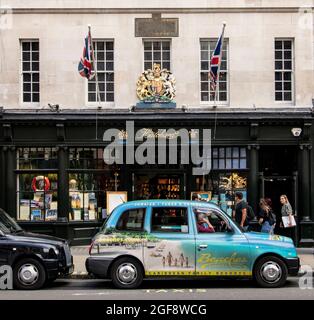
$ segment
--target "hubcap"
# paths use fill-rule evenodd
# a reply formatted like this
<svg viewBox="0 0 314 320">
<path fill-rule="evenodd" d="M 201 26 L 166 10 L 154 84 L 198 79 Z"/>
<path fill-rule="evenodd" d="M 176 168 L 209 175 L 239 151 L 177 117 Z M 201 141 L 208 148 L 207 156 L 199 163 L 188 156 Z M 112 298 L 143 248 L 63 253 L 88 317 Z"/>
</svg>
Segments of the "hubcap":
<svg viewBox="0 0 314 320">
<path fill-rule="evenodd" d="M 269 283 L 275 283 L 279 281 L 282 275 L 282 270 L 280 266 L 280 265 L 275 262 L 271 261 L 269 261 L 262 266 L 261 271 L 261 275 L 264 280 L 265 281 Z"/>
<path fill-rule="evenodd" d="M 26 264 L 21 266 L 18 272 L 18 277 L 19 281 L 25 285 L 31 285 L 37 282 L 39 276 L 39 272 L 36 266 L 32 264 Z"/>
<path fill-rule="evenodd" d="M 137 271 L 135 266 L 131 263 L 124 263 L 119 266 L 116 273 L 117 275 L 117 277 L 121 283 L 126 284 L 130 284 L 134 283 L 137 277 Z"/>
</svg>

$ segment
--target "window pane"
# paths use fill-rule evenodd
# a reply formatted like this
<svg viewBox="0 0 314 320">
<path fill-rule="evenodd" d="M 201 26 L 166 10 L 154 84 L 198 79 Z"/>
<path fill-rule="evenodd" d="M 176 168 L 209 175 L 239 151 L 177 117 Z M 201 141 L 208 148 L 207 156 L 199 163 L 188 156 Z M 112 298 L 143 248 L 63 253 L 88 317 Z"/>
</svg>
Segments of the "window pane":
<svg viewBox="0 0 314 320">
<path fill-rule="evenodd" d="M 31 75 L 30 73 L 29 73 L 24 73 L 23 76 L 23 82 L 31 82 L 31 78 L 32 80 Z"/>
<path fill-rule="evenodd" d="M 30 71 L 30 63 L 28 62 L 23 62 L 23 71 Z"/>
<path fill-rule="evenodd" d="M 290 61 L 285 61 L 284 64 L 284 69 L 289 70 L 293 69 L 292 68 L 292 62 Z"/>
<path fill-rule="evenodd" d="M 37 62 L 33 62 L 32 65 L 32 71 L 39 71 L 39 63 Z"/>
<path fill-rule="evenodd" d="M 39 102 L 39 94 L 37 93 L 33 93 L 33 102 Z"/>
<path fill-rule="evenodd" d="M 281 80 L 282 80 L 282 73 L 280 72 L 275 72 L 275 80 L 278 80 L 276 81 Z"/>
<path fill-rule="evenodd" d="M 35 92 L 39 92 L 39 83 L 33 83 L 32 87 L 32 91 Z"/>
<path fill-rule="evenodd" d="M 144 60 L 152 60 L 152 52 L 149 52 L 145 51 L 144 54 Z"/>
<path fill-rule="evenodd" d="M 209 101 L 209 96 L 208 92 L 201 92 L 201 101 Z"/>
<path fill-rule="evenodd" d="M 23 86 L 23 91 L 26 92 L 31 92 L 31 83 L 24 83 Z"/>
<path fill-rule="evenodd" d="M 282 82 L 276 82 L 275 85 L 275 90 L 279 91 L 282 90 Z"/>
<path fill-rule="evenodd" d="M 201 90 L 204 91 L 208 91 L 209 90 L 209 86 L 208 82 L 202 82 L 201 85 Z"/>
<path fill-rule="evenodd" d="M 32 51 L 39 51 L 39 42 L 32 42 Z"/>
<path fill-rule="evenodd" d="M 276 92 L 275 95 L 275 100 L 278 101 L 282 101 L 282 93 L 280 92 Z"/>
<path fill-rule="evenodd" d="M 283 64 L 282 61 L 275 61 L 275 69 L 277 70 L 281 70 L 283 68 Z"/>
<path fill-rule="evenodd" d="M 146 209 L 137 209 L 133 210 L 129 210 L 123 213 L 119 219 L 119 220 L 116 226 L 116 229 L 122 231 L 142 231 L 144 230 L 145 210 Z"/>
<path fill-rule="evenodd" d="M 31 102 L 31 94 L 29 93 L 24 93 L 23 96 L 23 101 L 26 102 Z"/>
<path fill-rule="evenodd" d="M 292 96 L 291 92 L 284 92 L 284 101 L 291 101 L 292 100 Z"/>
<path fill-rule="evenodd" d="M 32 61 L 39 61 L 39 52 L 32 52 Z"/>
<path fill-rule="evenodd" d="M 292 49 L 292 41 L 288 40 L 289 41 L 284 41 L 284 49 L 289 49 L 287 50 Z"/>
<path fill-rule="evenodd" d="M 176 208 L 172 207 L 170 208 L 153 208 L 152 217 L 152 231 L 155 232 L 180 233 L 189 233 L 188 223 L 187 208 Z"/>
<path fill-rule="evenodd" d="M 153 50 L 161 50 L 161 42 L 159 41 L 155 41 L 157 42 L 153 42 Z"/>
<path fill-rule="evenodd" d="M 290 91 L 292 88 L 291 82 L 284 82 L 284 90 L 286 90 Z"/>
<path fill-rule="evenodd" d="M 106 44 L 106 50 L 108 51 L 109 50 L 113 51 L 114 49 L 114 45 L 113 41 L 107 41 Z"/>
<path fill-rule="evenodd" d="M 282 58 L 282 52 L 280 49 L 279 51 L 275 51 L 275 59 L 277 60 L 281 60 Z"/>
<path fill-rule="evenodd" d="M 22 50 L 25 51 L 30 51 L 30 42 L 22 42 Z"/>
<path fill-rule="evenodd" d="M 282 43 L 282 41 L 275 41 L 275 49 L 282 49 L 283 48 Z"/>
<path fill-rule="evenodd" d="M 290 80 L 291 80 L 291 72 L 284 72 L 284 80 L 287 80 L 285 81 Z"/>
</svg>

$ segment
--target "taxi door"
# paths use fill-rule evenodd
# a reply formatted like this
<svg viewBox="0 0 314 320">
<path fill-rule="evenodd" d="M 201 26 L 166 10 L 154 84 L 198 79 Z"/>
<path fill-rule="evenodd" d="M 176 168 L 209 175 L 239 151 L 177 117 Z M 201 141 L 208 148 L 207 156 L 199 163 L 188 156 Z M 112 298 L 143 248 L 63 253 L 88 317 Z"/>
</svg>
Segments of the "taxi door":
<svg viewBox="0 0 314 320">
<path fill-rule="evenodd" d="M 145 274 L 148 276 L 183 276 L 194 275 L 195 271 L 195 238 L 193 226 L 190 213 L 188 206 L 183 206 L 178 203 L 178 205 L 168 206 L 158 205 L 150 207 L 147 230 L 149 230 L 149 236 L 144 246 L 144 260 Z"/>
<path fill-rule="evenodd" d="M 250 247 L 248 241 L 243 233 L 242 233 L 234 227 L 230 231 L 226 226 L 230 222 L 221 212 L 210 209 L 210 213 L 209 220 L 215 229 L 215 233 L 202 233 L 198 232 L 197 224 L 198 214 L 193 208 L 191 208 L 195 231 L 196 247 L 196 275 L 203 276 L 252 276 L 251 264 Z"/>
</svg>

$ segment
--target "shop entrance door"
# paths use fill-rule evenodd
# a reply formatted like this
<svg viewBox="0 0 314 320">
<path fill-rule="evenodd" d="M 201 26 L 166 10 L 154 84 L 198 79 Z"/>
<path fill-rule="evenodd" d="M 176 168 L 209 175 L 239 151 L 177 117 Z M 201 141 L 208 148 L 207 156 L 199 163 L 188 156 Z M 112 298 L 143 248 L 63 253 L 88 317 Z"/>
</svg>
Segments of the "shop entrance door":
<svg viewBox="0 0 314 320">
<path fill-rule="evenodd" d="M 296 216 L 298 211 L 297 196 L 297 172 L 292 176 L 262 176 L 261 181 L 262 186 L 261 187 L 261 197 L 266 198 L 270 198 L 272 201 L 272 206 L 274 211 L 280 219 L 281 213 L 280 196 L 284 194 L 288 196 L 289 201 L 292 207 Z M 279 223 L 277 223 L 275 231 L 279 235 L 281 231 L 279 227 Z"/>
<path fill-rule="evenodd" d="M 171 200 L 180 199 L 186 199 L 186 191 L 185 182 L 186 178 L 185 173 L 178 173 L 162 171 L 142 171 L 137 171 L 132 174 L 132 196 L 133 200 L 161 199 L 167 199 Z"/>
</svg>

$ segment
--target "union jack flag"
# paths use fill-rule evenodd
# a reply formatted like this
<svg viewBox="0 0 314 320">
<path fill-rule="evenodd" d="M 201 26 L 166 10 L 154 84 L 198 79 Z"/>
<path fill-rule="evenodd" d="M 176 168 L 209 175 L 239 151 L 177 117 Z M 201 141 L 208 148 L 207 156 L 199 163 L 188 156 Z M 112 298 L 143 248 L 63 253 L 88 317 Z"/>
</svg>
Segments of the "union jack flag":
<svg viewBox="0 0 314 320">
<path fill-rule="evenodd" d="M 222 48 L 223 42 L 225 25 L 224 25 L 222 33 L 217 43 L 214 51 L 211 58 L 210 65 L 210 74 L 209 74 L 211 89 L 212 91 L 216 92 L 216 88 L 219 75 L 219 72 L 221 61 Z"/>
<path fill-rule="evenodd" d="M 80 61 L 78 66 L 78 70 L 81 76 L 87 78 L 88 80 L 92 79 L 94 75 L 93 72 L 93 68 L 92 59 L 93 55 L 91 41 L 91 36 L 90 31 L 88 35 L 85 39 L 85 43 L 83 51 L 83 55 Z"/>
</svg>

